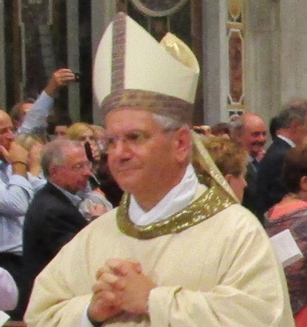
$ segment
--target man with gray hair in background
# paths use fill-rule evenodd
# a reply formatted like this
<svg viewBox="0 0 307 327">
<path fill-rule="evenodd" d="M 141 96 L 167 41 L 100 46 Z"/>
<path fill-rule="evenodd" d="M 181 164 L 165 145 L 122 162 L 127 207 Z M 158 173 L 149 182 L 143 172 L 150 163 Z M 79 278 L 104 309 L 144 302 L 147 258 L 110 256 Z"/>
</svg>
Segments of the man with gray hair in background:
<svg viewBox="0 0 307 327">
<path fill-rule="evenodd" d="M 14 141 L 13 124 L 11 119 L 5 111 L 0 110 L 0 266 L 10 272 L 19 287 L 22 283 L 21 268 L 22 242 L 22 232 L 24 217 L 30 203 L 33 198 L 34 194 L 45 182 L 37 176 L 40 169 L 40 156 L 39 154 L 41 149 L 39 145 L 34 146 L 28 151 Z M 21 319 L 19 307 L 9 314 L 14 319 Z"/>
<path fill-rule="evenodd" d="M 258 186 L 258 171 L 260 162 L 266 152 L 264 148 L 267 138 L 267 129 L 264 120 L 259 115 L 252 113 L 244 113 L 236 119 L 236 121 L 230 123 L 231 129 L 231 137 L 237 142 L 242 145 L 244 149 L 248 152 L 248 160 L 246 178 L 247 185 L 244 191 L 242 205 L 250 210 L 255 214 L 257 214 L 257 198 L 258 194 L 257 190 Z M 262 219 L 259 220 L 263 223 Z"/>
<path fill-rule="evenodd" d="M 300 146 L 306 138 L 307 134 L 307 100 L 293 100 L 287 104 L 283 110 L 276 117 L 278 124 L 278 129 L 276 133 L 276 137 L 266 153 L 260 164 L 258 174 L 258 179 L 257 216 L 262 217 L 267 210 L 282 199 L 286 192 L 281 179 L 284 158 L 288 150 L 296 146 Z"/>
<path fill-rule="evenodd" d="M 91 174 L 91 164 L 87 158 L 84 147 L 80 142 L 68 140 L 56 140 L 46 144 L 43 149 L 42 153 L 41 164 L 44 175 L 47 180 L 47 184 L 39 191 L 35 195 L 26 214 L 23 233 L 23 252 L 24 278 L 22 296 L 23 307 L 25 307 L 35 278 L 38 274 L 51 260 L 61 248 L 65 244 L 71 239 L 94 218 L 107 211 L 106 206 L 110 209 L 107 199 L 104 204 L 92 204 L 92 207 L 88 208 L 91 214 L 89 219 L 85 219 L 84 213 L 80 208 L 84 200 L 82 196 L 87 196 L 86 201 L 90 200 L 90 196 L 85 192 L 87 188 L 89 178 Z"/>
</svg>

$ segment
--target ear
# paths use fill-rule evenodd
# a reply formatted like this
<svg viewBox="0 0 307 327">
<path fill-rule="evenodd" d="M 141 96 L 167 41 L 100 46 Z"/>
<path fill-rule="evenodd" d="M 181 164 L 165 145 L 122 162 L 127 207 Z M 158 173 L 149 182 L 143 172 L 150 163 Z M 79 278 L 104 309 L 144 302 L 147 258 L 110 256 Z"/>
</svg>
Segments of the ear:
<svg viewBox="0 0 307 327">
<path fill-rule="evenodd" d="M 300 190 L 301 190 L 306 192 L 307 190 L 307 176 L 302 176 L 300 180 Z"/>
<path fill-rule="evenodd" d="M 290 123 L 290 128 L 294 130 L 298 129 L 296 128 L 302 125 L 302 121 L 301 123 L 298 119 L 292 119 L 292 121 Z"/>
<path fill-rule="evenodd" d="M 50 167 L 49 168 L 49 175 L 52 180 L 56 175 L 57 173 L 57 167 L 53 166 L 52 166 Z"/>
<path fill-rule="evenodd" d="M 191 131 L 187 128 L 182 127 L 175 132 L 174 139 L 174 145 L 176 156 L 177 161 L 181 163 L 185 162 L 189 157 L 191 153 L 192 145 L 191 147 L 192 142 Z"/>
<path fill-rule="evenodd" d="M 224 177 L 230 186 L 232 179 L 233 181 L 234 176 L 231 174 L 226 174 Z"/>
</svg>

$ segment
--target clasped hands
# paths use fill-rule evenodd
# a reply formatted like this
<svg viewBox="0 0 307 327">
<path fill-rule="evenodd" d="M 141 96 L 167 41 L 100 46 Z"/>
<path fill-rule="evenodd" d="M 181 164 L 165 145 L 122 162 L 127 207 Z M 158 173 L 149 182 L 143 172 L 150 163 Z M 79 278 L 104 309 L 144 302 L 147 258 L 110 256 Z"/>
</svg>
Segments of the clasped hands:
<svg viewBox="0 0 307 327">
<path fill-rule="evenodd" d="M 105 265 L 98 270 L 96 276 L 97 281 L 93 286 L 93 295 L 88 310 L 88 315 L 91 321 L 96 322 L 102 322 L 120 313 L 125 312 L 136 314 L 144 314 L 148 312 L 148 299 L 150 291 L 156 286 L 150 278 L 143 274 L 141 264 L 132 260 L 110 259 L 106 261 Z"/>
</svg>

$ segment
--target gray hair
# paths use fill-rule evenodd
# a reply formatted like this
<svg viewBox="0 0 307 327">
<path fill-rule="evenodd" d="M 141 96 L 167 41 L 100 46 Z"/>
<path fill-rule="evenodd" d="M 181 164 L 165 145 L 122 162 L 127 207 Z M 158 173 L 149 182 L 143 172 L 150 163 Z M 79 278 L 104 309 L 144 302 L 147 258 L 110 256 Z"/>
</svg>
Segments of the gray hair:
<svg viewBox="0 0 307 327">
<path fill-rule="evenodd" d="M 160 127 L 164 130 L 174 130 L 178 129 L 182 127 L 187 128 L 189 128 L 189 126 L 187 123 L 183 122 L 180 120 L 173 117 L 166 116 L 153 113 L 154 120 L 155 120 Z"/>
<path fill-rule="evenodd" d="M 48 143 L 43 147 L 41 161 L 41 166 L 45 177 L 48 178 L 50 174 L 49 175 L 49 170 L 51 166 L 52 165 L 56 165 L 60 166 L 64 164 L 66 160 L 65 151 L 66 148 L 77 147 L 83 147 L 82 143 L 78 141 L 76 141 L 65 139 L 57 139 L 59 140 L 55 140 Z"/>
<path fill-rule="evenodd" d="M 302 124 L 306 121 L 307 115 L 307 100 L 297 100 L 289 103 L 277 116 L 278 124 L 279 124 L 279 128 L 289 128 L 292 121 L 296 120 Z"/>
<path fill-rule="evenodd" d="M 167 116 L 161 115 L 154 113 L 153 114 L 154 119 L 161 128 L 165 131 L 173 131 L 177 130 L 181 128 L 184 128 L 191 132 L 191 129 L 188 123 L 182 121 L 182 120 Z M 187 159 L 187 163 L 191 160 L 192 156 L 192 142 L 191 145 L 190 153 Z"/>
</svg>

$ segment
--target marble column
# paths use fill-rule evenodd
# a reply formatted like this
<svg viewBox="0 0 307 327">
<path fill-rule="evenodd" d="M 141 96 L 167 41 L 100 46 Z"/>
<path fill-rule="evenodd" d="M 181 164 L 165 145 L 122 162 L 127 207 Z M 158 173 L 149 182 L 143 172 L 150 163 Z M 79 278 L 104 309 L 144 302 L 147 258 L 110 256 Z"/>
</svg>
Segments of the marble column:
<svg viewBox="0 0 307 327">
<path fill-rule="evenodd" d="M 280 81 L 281 97 L 281 103 L 283 104 L 293 98 L 301 97 L 307 99 L 307 21 L 306 17 L 307 7 L 307 2 L 303 0 L 288 1 L 280 0 L 280 26 L 281 36 L 280 59 L 280 63 L 281 77 Z"/>
<path fill-rule="evenodd" d="M 228 117 L 227 103 L 228 81 L 228 67 L 227 63 L 228 59 L 228 50 L 226 30 L 227 14 L 227 5 L 225 0 L 217 0 L 213 1 L 209 0 L 204 0 L 203 3 L 203 70 L 203 84 L 204 124 L 212 125 L 222 121 L 227 121 Z"/>
<path fill-rule="evenodd" d="M 50 0 L 20 0 L 21 19 L 20 23 L 21 25 L 22 47 L 22 68 L 23 72 L 22 77 L 22 81 L 24 88 L 23 97 L 36 97 L 45 86 L 50 73 L 54 69 L 53 58 L 52 39 L 50 25 L 51 24 L 50 19 L 51 15 Z"/>
<path fill-rule="evenodd" d="M 108 25 L 112 18 L 116 12 L 116 1 L 112 0 L 96 0 L 92 2 L 92 54 L 93 56 L 92 61 L 93 64 L 95 56 L 99 43 L 104 31 Z M 101 124 L 102 120 L 101 116 L 102 116 L 97 103 L 95 99 L 93 99 L 93 120 L 95 124 Z"/>
<path fill-rule="evenodd" d="M 66 11 L 67 33 L 67 66 L 74 72 L 79 72 L 80 70 L 79 59 L 80 61 L 79 44 L 79 0 L 66 0 Z M 79 83 L 72 83 L 68 88 L 68 110 L 69 114 L 73 121 L 77 122 L 80 121 L 80 88 Z"/>
<path fill-rule="evenodd" d="M 280 24 L 280 5 L 279 1 L 258 0 L 258 1 L 248 0 L 246 8 L 246 26 L 245 30 L 246 36 L 245 77 L 246 75 L 246 111 L 258 113 L 269 123 L 270 118 L 276 114 L 280 110 L 281 104 L 281 62 L 282 30 Z"/>
</svg>

